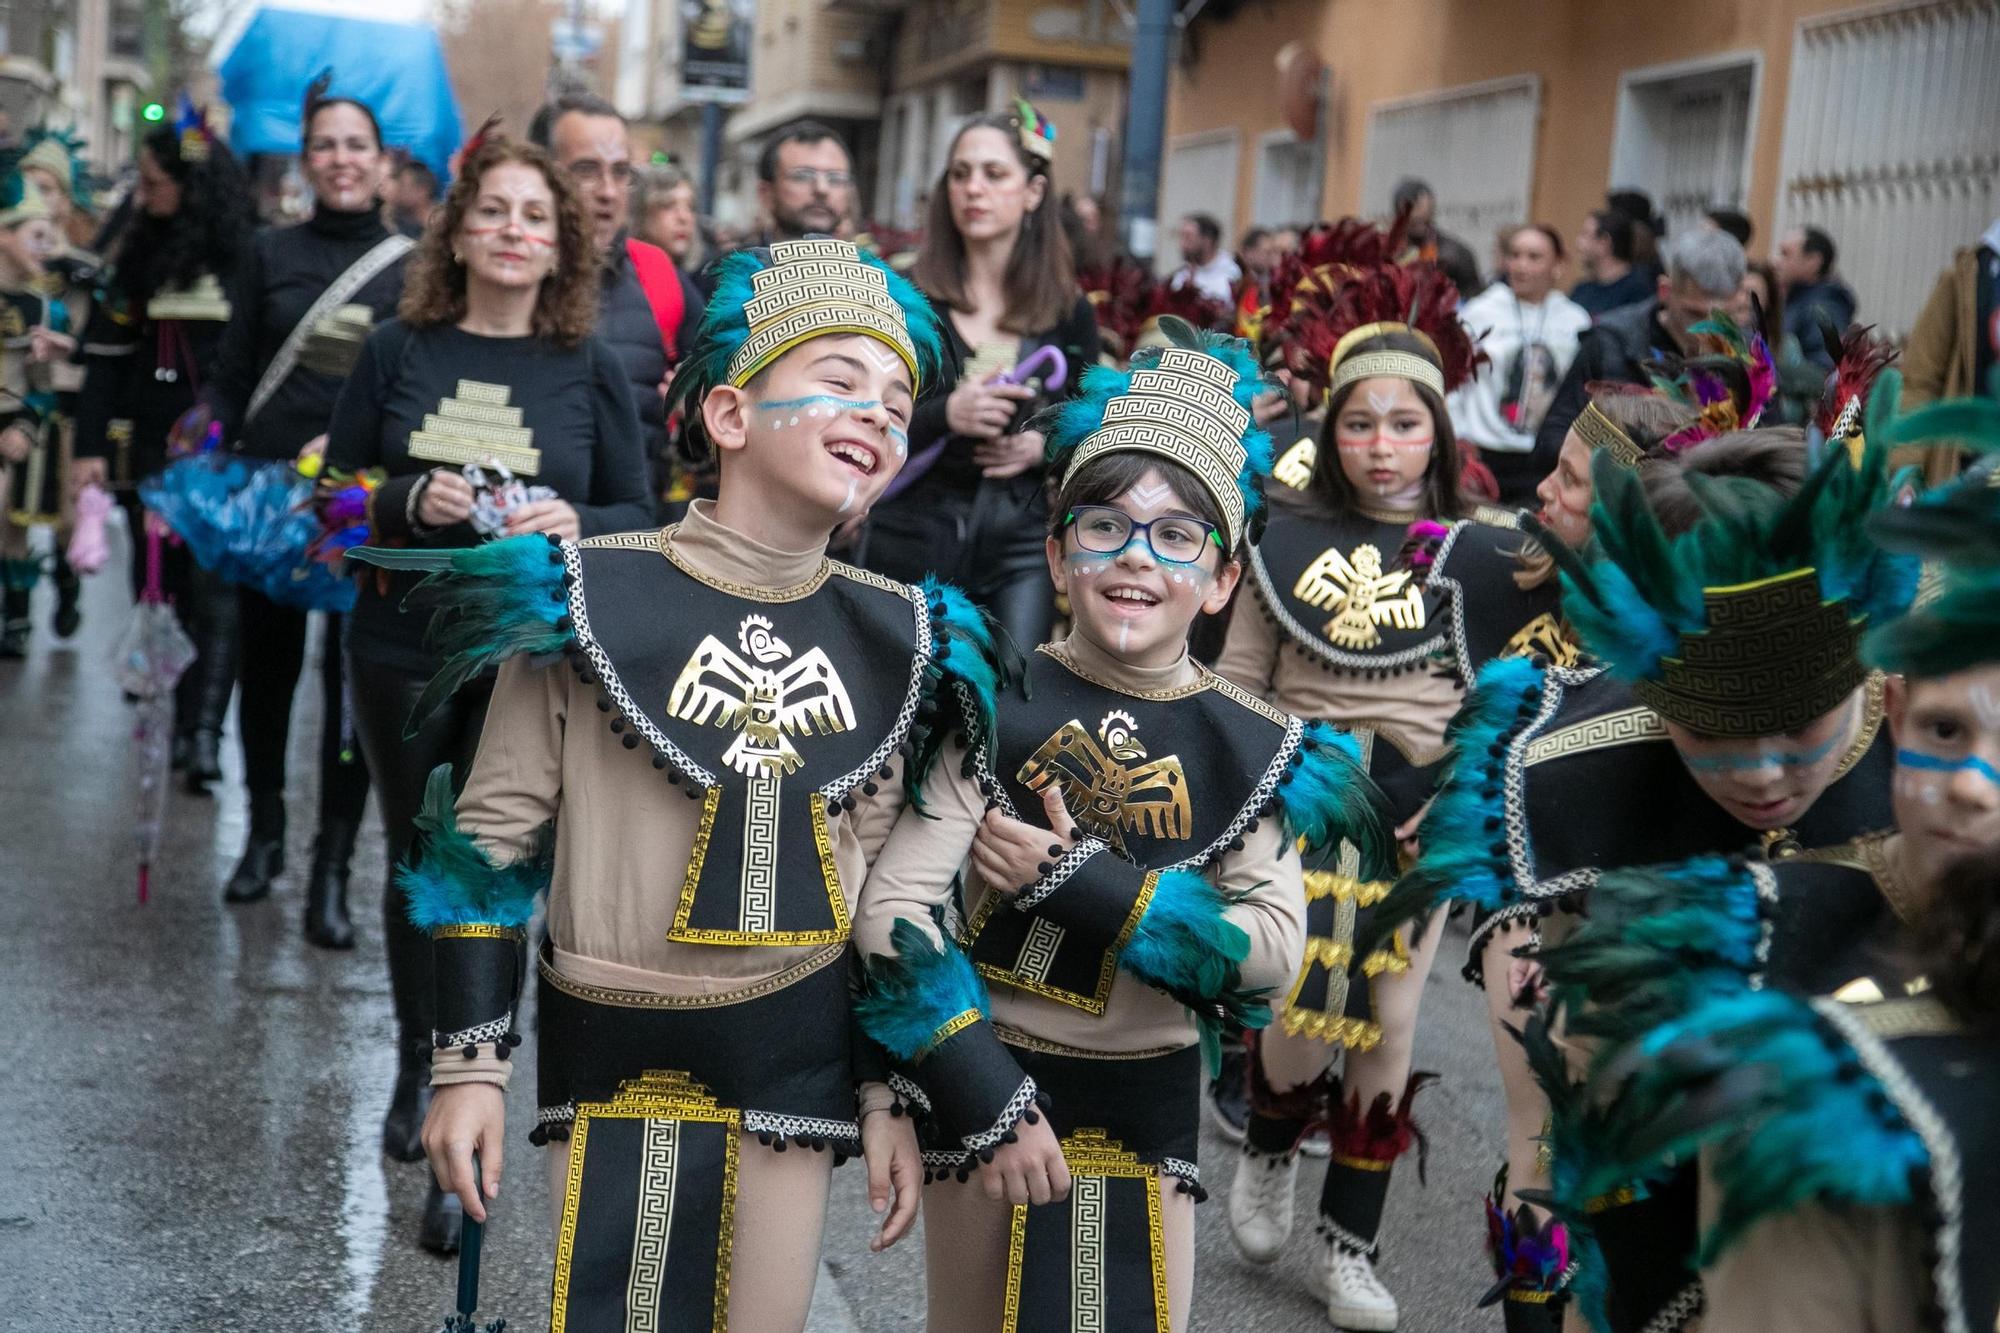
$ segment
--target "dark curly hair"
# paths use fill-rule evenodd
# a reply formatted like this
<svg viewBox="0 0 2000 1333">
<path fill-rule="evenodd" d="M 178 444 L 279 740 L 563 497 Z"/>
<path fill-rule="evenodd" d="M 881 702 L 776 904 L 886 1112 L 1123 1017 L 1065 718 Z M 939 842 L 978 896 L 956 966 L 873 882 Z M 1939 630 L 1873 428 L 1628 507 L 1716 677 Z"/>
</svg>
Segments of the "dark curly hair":
<svg viewBox="0 0 2000 1333">
<path fill-rule="evenodd" d="M 254 232 L 255 218 L 250 184 L 238 160 L 219 139 L 206 141 L 205 150 L 184 157 L 181 133 L 165 126 L 146 135 L 141 148 L 181 189 L 180 207 L 169 217 L 154 217 L 133 206 L 112 245 L 115 287 L 131 309 L 140 310 L 160 290 L 190 286 L 207 274 L 225 282 L 233 277 Z"/>
<path fill-rule="evenodd" d="M 460 166 L 458 174 L 409 261 L 398 317 L 406 324 L 420 328 L 454 324 L 466 316 L 466 269 L 453 258 L 454 240 L 487 172 L 505 164 L 522 164 L 540 172 L 555 199 L 558 227 L 557 263 L 541 285 L 532 324 L 535 335 L 571 347 L 592 333 L 599 304 L 598 254 L 581 201 L 544 150 L 533 145 L 489 136 Z"/>
</svg>

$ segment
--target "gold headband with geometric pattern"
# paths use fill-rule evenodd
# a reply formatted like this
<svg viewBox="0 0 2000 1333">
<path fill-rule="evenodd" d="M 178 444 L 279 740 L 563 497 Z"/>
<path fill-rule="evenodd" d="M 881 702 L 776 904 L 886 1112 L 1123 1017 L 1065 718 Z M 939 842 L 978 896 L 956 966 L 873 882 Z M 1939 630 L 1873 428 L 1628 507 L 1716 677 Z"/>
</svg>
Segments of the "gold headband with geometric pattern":
<svg viewBox="0 0 2000 1333">
<path fill-rule="evenodd" d="M 1621 464 L 1630 467 L 1637 467 L 1645 452 L 1622 430 L 1600 411 L 1594 403 L 1589 403 L 1573 421 L 1572 428 L 1591 450 L 1604 452 Z"/>
<path fill-rule="evenodd" d="M 728 363 L 727 381 L 739 388 L 786 352 L 810 340 L 832 334 L 853 334 L 873 338 L 897 353 L 911 372 L 913 393 L 920 388 L 917 353 L 902 308 L 890 294 L 884 270 L 863 261 L 853 243 L 829 238 L 775 242 L 769 247 L 772 263 L 752 276 L 753 295 L 743 308 L 749 335 Z"/>
<path fill-rule="evenodd" d="M 1245 533 L 1245 502 L 1238 482 L 1248 459 L 1243 437 L 1251 422 L 1250 412 L 1234 400 L 1236 373 L 1227 363 L 1199 352 L 1177 347 L 1162 350 L 1157 366 L 1132 372 L 1127 391 L 1107 401 L 1102 423 L 1072 453 L 1064 480 L 1097 457 L 1116 452 L 1150 452 L 1189 469 L 1211 495 L 1224 517 L 1224 534 L 1229 551 L 1234 551 Z"/>
<path fill-rule="evenodd" d="M 1434 341 L 1422 331 L 1407 324 L 1394 322 L 1375 322 L 1352 329 L 1339 340 L 1329 360 L 1330 395 L 1361 379 L 1379 376 L 1407 379 L 1430 388 L 1442 398 L 1445 389 L 1440 355 Z M 1406 351 L 1380 350 L 1349 356 L 1350 350 L 1361 341 L 1391 333 L 1405 333 L 1414 337 L 1430 350 L 1433 360 Z"/>
</svg>

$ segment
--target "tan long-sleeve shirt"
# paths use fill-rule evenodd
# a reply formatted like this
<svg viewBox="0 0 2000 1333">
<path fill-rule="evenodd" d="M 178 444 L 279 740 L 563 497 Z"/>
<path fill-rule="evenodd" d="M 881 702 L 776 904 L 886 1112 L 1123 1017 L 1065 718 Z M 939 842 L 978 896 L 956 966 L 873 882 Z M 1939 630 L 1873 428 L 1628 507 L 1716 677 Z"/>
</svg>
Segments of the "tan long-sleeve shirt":
<svg viewBox="0 0 2000 1333">
<path fill-rule="evenodd" d="M 717 945 L 669 941 L 702 806 L 652 767 L 647 749 L 627 749 L 597 706 L 598 686 L 584 685 L 565 661 L 541 667 L 517 657 L 501 667 L 471 775 L 457 805 L 458 822 L 496 862 L 505 864 L 526 854 L 540 826 L 554 819 L 557 831 L 547 917 L 556 970 L 583 985 L 670 995 L 728 996 L 751 988 L 822 952 L 821 947 Z M 690 569 L 719 583 L 778 590 L 806 583 L 826 559 L 824 548 L 787 552 L 762 545 L 716 522 L 709 502 L 697 502 L 668 540 Z M 883 780 L 872 798 L 855 791 L 856 809 L 830 819 L 833 857 L 852 920 L 869 862 L 885 841 L 903 804 L 899 759 L 895 777 Z M 505 1081 L 510 1062 L 481 1059 L 440 1065 L 433 1082 Z M 661 579 L 686 578 L 662 555 L 658 564 Z M 896 666 L 896 689 L 906 688 L 907 666 Z"/>
<path fill-rule="evenodd" d="M 961 774 L 963 751 L 945 754 L 925 789 L 925 812 L 905 809 L 872 867 L 853 931 L 863 952 L 888 954 L 890 929 L 899 916 L 928 929 L 931 909 L 948 901 L 954 878 L 963 872 L 967 913 L 976 913 L 990 891 L 966 859 L 987 807 L 977 783 Z M 1208 872 L 1225 896 L 1235 900 L 1224 914 L 1250 936 L 1250 952 L 1241 969 L 1241 985 L 1284 995 L 1300 964 L 1304 940 L 1305 903 L 1300 859 L 1278 820 L 1266 820 L 1244 836 L 1243 850 L 1222 855 Z M 1120 1054 L 1183 1048 L 1196 1040 L 1196 1028 L 1183 1005 L 1121 970 L 1113 981 L 1101 1017 L 1000 983 L 990 987 L 992 1020 L 999 1029 L 1080 1051 Z M 1165 668 L 1130 667 L 1074 634 L 1062 644 L 1068 656 L 1093 677 L 1136 694 L 1178 687 L 1196 681 L 1202 670 L 1187 657 Z"/>
</svg>

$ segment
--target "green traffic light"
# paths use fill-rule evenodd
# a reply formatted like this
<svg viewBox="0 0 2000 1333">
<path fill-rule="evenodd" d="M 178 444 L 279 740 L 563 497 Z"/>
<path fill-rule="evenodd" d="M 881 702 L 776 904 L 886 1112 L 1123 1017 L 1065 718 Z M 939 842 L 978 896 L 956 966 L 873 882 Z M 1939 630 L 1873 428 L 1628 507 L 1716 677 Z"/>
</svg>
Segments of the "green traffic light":
<svg viewBox="0 0 2000 1333">
<path fill-rule="evenodd" d="M 142 109 L 142 118 L 148 122 L 161 122 L 165 116 L 165 108 L 160 102 L 148 102 Z"/>
</svg>

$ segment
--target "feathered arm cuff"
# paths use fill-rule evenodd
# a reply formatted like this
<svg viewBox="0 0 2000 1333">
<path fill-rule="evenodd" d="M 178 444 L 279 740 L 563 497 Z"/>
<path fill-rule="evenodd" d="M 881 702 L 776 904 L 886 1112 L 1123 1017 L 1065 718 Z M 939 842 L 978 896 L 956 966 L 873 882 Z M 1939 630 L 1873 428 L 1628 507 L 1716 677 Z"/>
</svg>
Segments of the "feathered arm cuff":
<svg viewBox="0 0 2000 1333">
<path fill-rule="evenodd" d="M 989 616 L 956 588 L 928 577 L 923 584 L 933 648 L 926 669 L 926 689 L 910 734 L 910 760 L 903 771 L 908 799 L 920 812 L 923 807 L 922 790 L 939 758 L 955 735 L 965 746 L 964 776 L 973 777 L 975 755 L 991 743 L 997 724 L 997 692 L 1018 674 L 1011 651 L 1003 652 L 998 629 Z"/>
<path fill-rule="evenodd" d="M 1422 918 L 1446 901 L 1463 901 L 1492 911 L 1513 904 L 1521 897 L 1504 831 L 1508 747 L 1535 715 L 1542 701 L 1542 673 L 1525 659 L 1503 657 L 1484 667 L 1451 728 L 1452 757 L 1447 775 L 1419 829 L 1421 857 L 1376 908 L 1355 939 L 1356 957 L 1368 957 L 1399 927 Z"/>
<path fill-rule="evenodd" d="M 986 990 L 968 958 L 954 947 L 941 947 L 909 919 L 898 919 L 890 931 L 895 957 L 873 956 L 867 963 L 867 986 L 854 1005 L 864 1031 L 905 1068 L 891 1080 L 905 1100 L 934 1108 L 947 1132 L 958 1137 L 967 1152 L 989 1162 L 997 1145 L 1014 1140 L 1014 1128 L 1022 1119 L 1034 1124 L 1040 1099 L 1035 1085 L 997 1038 L 989 1021 Z"/>
<path fill-rule="evenodd" d="M 456 823 L 450 765 L 440 765 L 431 772 L 416 825 L 422 846 L 416 859 L 398 868 L 397 878 L 410 922 L 432 935 L 436 1016 L 433 1043 L 440 1053 L 456 1052 L 464 1065 L 433 1061 L 433 1081 L 441 1084 L 473 1079 L 505 1083 L 506 1061 L 521 1039 L 512 1027 L 525 959 L 525 931 L 538 896 L 551 881 L 553 858 L 552 826 L 543 826 L 527 856 L 506 866 L 496 865 Z"/>
<path fill-rule="evenodd" d="M 383 568 L 427 571 L 416 592 L 437 606 L 428 634 L 429 645 L 446 659 L 443 666 L 423 690 L 408 724 L 412 729 L 466 681 L 516 655 L 546 656 L 564 652 L 576 639 L 566 603 L 570 581 L 559 539 L 529 534 L 468 548 L 445 550 L 397 550 L 361 546 L 349 552 L 349 558 Z"/>
</svg>

